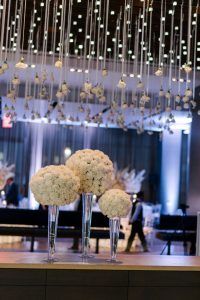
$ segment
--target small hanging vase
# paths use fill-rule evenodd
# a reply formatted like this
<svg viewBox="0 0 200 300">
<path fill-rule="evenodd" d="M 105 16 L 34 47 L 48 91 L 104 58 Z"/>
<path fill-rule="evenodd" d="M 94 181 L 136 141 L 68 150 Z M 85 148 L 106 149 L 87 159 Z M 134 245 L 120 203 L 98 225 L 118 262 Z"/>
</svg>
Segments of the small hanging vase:
<svg viewBox="0 0 200 300">
<path fill-rule="evenodd" d="M 52 205 L 48 206 L 48 262 L 52 263 L 53 262 L 55 261 L 54 255 L 55 253 L 55 247 L 57 232 L 58 221 L 59 211 L 59 207 L 55 205 Z"/>
<path fill-rule="evenodd" d="M 84 258 L 88 258 L 92 256 L 90 255 L 89 254 L 89 247 L 90 233 L 92 214 L 92 206 L 93 194 L 91 193 L 83 193 L 82 196 L 82 253 L 81 257 Z"/>
<path fill-rule="evenodd" d="M 111 218 L 109 219 L 110 233 L 110 253 L 111 257 L 110 260 L 107 261 L 111 262 L 117 262 L 116 257 L 118 241 L 119 237 L 120 223 L 120 218 L 116 217 L 115 218 Z"/>
</svg>

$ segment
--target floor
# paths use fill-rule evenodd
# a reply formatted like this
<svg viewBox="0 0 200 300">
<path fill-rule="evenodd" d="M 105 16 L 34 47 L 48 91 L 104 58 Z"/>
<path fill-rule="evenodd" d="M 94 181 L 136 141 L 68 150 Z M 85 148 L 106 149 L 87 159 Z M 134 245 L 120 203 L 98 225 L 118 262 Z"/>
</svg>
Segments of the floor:
<svg viewBox="0 0 200 300">
<path fill-rule="evenodd" d="M 15 251 L 26 252 L 30 250 L 30 242 L 24 238 L 21 242 L 8 243 L 4 243 L 0 244 L 0 252 L 11 251 Z M 73 239 L 57 239 L 56 246 L 56 251 L 60 253 L 70 253 L 75 252 L 69 248 L 73 245 Z M 160 254 L 166 245 L 167 244 L 157 239 L 154 239 L 149 245 L 149 250 L 148 255 L 153 255 Z M 34 250 L 38 252 L 47 252 L 47 240 L 43 238 L 37 238 L 34 245 Z M 184 255 L 183 243 L 178 242 L 173 242 L 171 249 L 171 255 Z M 100 253 L 109 253 L 109 240 L 100 240 Z M 138 242 L 136 241 L 131 250 L 130 255 L 135 255 L 143 253 L 145 256 L 147 254 L 142 252 L 142 249 Z M 119 241 L 118 253 L 123 253 L 126 245 L 124 241 Z M 91 252 L 95 252 L 95 240 L 91 240 L 90 247 L 91 245 Z M 166 248 L 163 254 L 166 254 Z"/>
</svg>

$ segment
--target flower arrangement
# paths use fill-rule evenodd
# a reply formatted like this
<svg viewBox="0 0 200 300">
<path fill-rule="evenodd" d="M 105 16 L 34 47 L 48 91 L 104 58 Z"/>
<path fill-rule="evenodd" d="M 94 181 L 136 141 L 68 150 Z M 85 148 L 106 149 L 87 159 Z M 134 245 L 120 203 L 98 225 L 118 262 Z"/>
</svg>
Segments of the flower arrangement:
<svg viewBox="0 0 200 300">
<path fill-rule="evenodd" d="M 133 171 L 127 172 L 125 173 L 123 178 L 126 192 L 131 193 L 131 194 L 135 193 L 135 194 L 141 191 L 142 182 L 145 178 L 145 176 L 144 176 L 146 171 L 144 170 L 143 170 L 136 174 L 135 170 L 131 170 Z"/>
<path fill-rule="evenodd" d="M 35 197 L 36 201 L 43 205 L 55 205 L 59 206 L 72 203 L 78 198 L 78 191 L 80 187 L 80 182 L 78 177 L 74 174 L 72 170 L 63 165 L 59 166 L 55 166 L 51 165 L 40 169 L 36 174 L 32 176 L 30 183 L 31 189 Z"/>
<path fill-rule="evenodd" d="M 130 196 L 126 193 L 123 191 L 119 189 L 112 189 L 107 191 L 103 194 L 99 200 L 99 205 L 100 209 L 105 216 L 106 214 L 109 218 L 122 217 L 126 217 L 129 212 L 131 208 L 131 203 Z"/>
<path fill-rule="evenodd" d="M 122 169 L 124 170 L 119 170 L 116 163 L 114 163 L 113 181 L 112 185 L 112 189 L 120 189 L 125 191 L 128 193 L 132 194 L 136 193 L 135 194 L 141 191 L 142 182 L 145 178 L 145 170 L 139 171 L 136 175 L 136 171 L 134 169 L 130 171 L 129 170 L 128 168 Z"/>
<path fill-rule="evenodd" d="M 102 194 L 108 189 L 109 189 L 112 183 L 113 165 L 108 156 L 102 152 L 98 150 L 84 149 L 86 150 L 80 150 L 74 153 L 66 162 L 66 166 L 70 168 L 80 179 L 80 193 L 92 193 L 99 197 Z"/>
<path fill-rule="evenodd" d="M 1 191 L 4 187 L 6 183 L 6 180 L 11 177 L 14 177 L 15 175 L 14 173 L 15 165 L 11 165 L 9 166 L 6 164 L 2 164 L 4 163 L 0 162 L 0 189 Z"/>
</svg>

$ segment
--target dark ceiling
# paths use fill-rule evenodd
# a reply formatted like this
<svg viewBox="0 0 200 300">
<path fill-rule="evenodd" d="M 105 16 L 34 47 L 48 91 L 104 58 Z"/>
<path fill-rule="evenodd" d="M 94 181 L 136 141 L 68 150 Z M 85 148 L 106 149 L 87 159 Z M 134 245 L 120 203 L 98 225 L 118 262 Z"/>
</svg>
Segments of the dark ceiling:
<svg viewBox="0 0 200 300">
<path fill-rule="evenodd" d="M 87 5 L 88 0 L 82 0 L 79 4 L 79 0 L 75 0 L 73 4 L 72 19 L 71 32 L 73 35 L 73 41 L 70 45 L 70 54 L 75 54 L 75 49 L 78 49 L 78 45 L 84 45 L 86 16 L 88 10 Z M 45 8 L 40 6 L 42 0 L 38 1 L 27 0 L 26 16 L 25 21 L 25 30 L 24 49 L 28 49 L 28 44 L 30 23 L 33 12 L 34 4 L 37 11 L 37 18 L 40 17 L 40 21 L 35 20 L 37 25 L 34 30 L 33 43 L 38 50 L 42 50 L 43 42 Z M 180 25 L 180 8 L 183 1 L 184 22 L 183 23 L 183 39 L 187 41 L 187 32 L 188 6 L 189 0 L 185 1 L 177 0 L 177 6 L 173 6 L 173 1 L 164 0 L 164 4 L 166 7 L 166 20 L 165 31 L 170 33 L 171 29 L 171 16 L 167 12 L 174 7 L 175 7 L 174 27 Z M 120 12 L 124 8 L 125 0 L 110 0 L 110 11 L 115 11 L 114 15 L 109 14 L 108 30 L 110 34 L 108 37 L 107 48 L 111 48 L 111 51 L 107 53 L 107 56 L 113 57 L 114 49 L 113 50 L 114 44 L 112 40 L 115 35 L 116 29 L 116 22 Z M 156 58 L 158 54 L 160 28 L 161 0 L 155 0 L 153 1 L 145 1 L 150 4 L 153 3 L 152 35 L 152 47 L 151 51 Z M 135 22 L 140 12 L 142 13 L 143 2 L 136 0 L 132 0 L 132 16 L 130 30 L 133 37 L 128 40 L 128 44 L 127 48 L 134 51 Z M 53 8 L 56 2 L 59 6 L 63 2 L 60 0 L 56 1 L 50 0 L 49 27 L 48 51 L 52 50 L 52 41 L 54 29 L 52 25 L 53 21 Z M 11 20 L 14 19 L 16 4 L 19 10 L 20 1 L 11 1 Z M 92 32 L 95 45 L 97 44 L 97 20 L 96 22 L 96 27 L 94 21 L 92 25 Z M 165 53 L 169 53 L 170 41 L 169 35 L 165 37 Z M 104 10 L 107 0 L 101 0 L 102 6 L 102 12 L 101 19 L 105 18 Z M 100 43 L 101 50 L 100 53 L 103 53 L 104 36 L 102 31 Z M 175 45 L 179 37 L 179 30 L 177 30 L 174 39 Z M 192 10 L 195 14 L 197 1 L 194 0 Z M 57 32 L 56 37 L 57 45 L 59 42 L 59 31 L 57 25 Z M 93 46 L 93 51 L 97 51 L 96 46 Z M 60 24 L 60 16 L 58 16 L 58 24 Z M 148 37 L 149 27 L 145 35 Z M 43 0 L 44 4 L 45 5 L 48 0 Z M 67 26 L 67 12 L 66 14 L 66 28 Z M 81 50 L 79 49 L 78 55 L 81 55 Z M 96 1 L 94 1 L 94 8 L 99 6 L 95 6 Z M 77 25 L 72 24 L 77 20 Z M 68 12 L 68 6 L 65 11 Z M 122 33 L 120 36 L 122 42 Z M 81 18 L 77 17 L 82 14 Z M 59 7 L 57 11 L 61 11 Z M 69 2 L 67 1 L 67 7 Z"/>
</svg>

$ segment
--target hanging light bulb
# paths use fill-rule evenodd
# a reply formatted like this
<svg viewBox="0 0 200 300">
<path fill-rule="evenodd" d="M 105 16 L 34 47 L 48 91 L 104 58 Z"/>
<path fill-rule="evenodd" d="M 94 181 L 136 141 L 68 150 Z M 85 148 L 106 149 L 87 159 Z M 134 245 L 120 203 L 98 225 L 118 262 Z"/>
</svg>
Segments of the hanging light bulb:
<svg viewBox="0 0 200 300">
<path fill-rule="evenodd" d="M 18 69 L 25 69 L 29 66 L 24 62 L 24 58 L 22 56 L 19 62 L 15 64 L 15 67 Z"/>
</svg>

